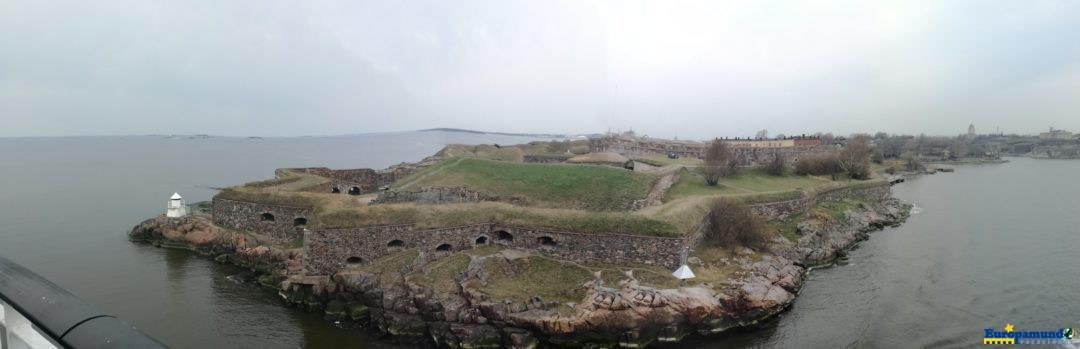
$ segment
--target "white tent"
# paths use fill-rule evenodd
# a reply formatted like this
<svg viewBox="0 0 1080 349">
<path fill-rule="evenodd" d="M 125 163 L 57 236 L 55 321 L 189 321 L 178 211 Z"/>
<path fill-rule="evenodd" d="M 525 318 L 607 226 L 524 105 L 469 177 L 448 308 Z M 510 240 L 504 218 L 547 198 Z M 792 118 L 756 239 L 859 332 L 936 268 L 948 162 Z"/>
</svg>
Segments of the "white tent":
<svg viewBox="0 0 1080 349">
<path fill-rule="evenodd" d="M 691 270 L 686 264 L 682 264 L 677 270 L 673 272 L 673 276 L 681 280 L 690 279 L 695 277 L 694 273 Z"/>
</svg>

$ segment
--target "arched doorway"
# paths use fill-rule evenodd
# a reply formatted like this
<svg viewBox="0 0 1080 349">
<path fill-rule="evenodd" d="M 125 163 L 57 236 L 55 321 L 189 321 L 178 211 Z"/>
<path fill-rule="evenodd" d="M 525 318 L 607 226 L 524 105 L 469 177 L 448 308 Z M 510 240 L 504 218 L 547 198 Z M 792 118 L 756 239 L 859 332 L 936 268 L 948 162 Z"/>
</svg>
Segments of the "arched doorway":
<svg viewBox="0 0 1080 349">
<path fill-rule="evenodd" d="M 332 188 L 331 193 L 341 193 L 341 192 L 340 188 L 339 188 L 335 186 L 335 187 Z"/>
<path fill-rule="evenodd" d="M 387 243 L 387 248 L 391 251 L 395 251 L 400 250 L 404 248 L 404 241 L 395 239 Z"/>
<path fill-rule="evenodd" d="M 305 226 L 307 223 L 307 219 L 303 217 L 299 217 L 294 219 L 294 226 Z"/>
<path fill-rule="evenodd" d="M 541 247 L 552 247 L 556 246 L 556 242 L 555 241 L 552 237 L 546 236 L 542 236 L 537 239 L 538 243 Z"/>
<path fill-rule="evenodd" d="M 499 242 L 512 242 L 513 240 L 513 236 L 509 233 L 505 231 L 498 231 L 497 233 L 496 240 Z"/>
<path fill-rule="evenodd" d="M 488 237 L 484 236 L 481 236 L 475 239 L 475 245 L 484 245 L 488 244 Z"/>
<path fill-rule="evenodd" d="M 363 259 L 361 257 L 353 256 L 348 258 L 347 257 L 346 264 L 350 266 L 358 265 L 363 263 Z"/>
<path fill-rule="evenodd" d="M 435 253 L 447 253 L 452 252 L 452 246 L 449 244 L 442 244 L 438 246 L 437 246 L 435 251 L 437 252 Z"/>
<path fill-rule="evenodd" d="M 361 190 L 359 187 L 355 186 L 354 186 L 350 188 L 348 192 L 349 195 L 359 195 L 361 194 Z"/>
<path fill-rule="evenodd" d="M 260 216 L 260 220 L 263 221 L 275 221 L 275 218 L 273 214 L 269 213 L 262 213 Z"/>
</svg>

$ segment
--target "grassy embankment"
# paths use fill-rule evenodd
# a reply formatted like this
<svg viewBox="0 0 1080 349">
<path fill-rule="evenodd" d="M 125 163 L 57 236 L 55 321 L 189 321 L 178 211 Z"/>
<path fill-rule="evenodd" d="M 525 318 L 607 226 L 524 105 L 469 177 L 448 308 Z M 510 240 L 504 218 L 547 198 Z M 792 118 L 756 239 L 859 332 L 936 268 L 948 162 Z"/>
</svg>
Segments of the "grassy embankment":
<svg viewBox="0 0 1080 349">
<path fill-rule="evenodd" d="M 633 172 L 607 166 L 572 165 L 568 164 L 531 164 L 502 162 L 468 158 L 447 160 L 445 165 L 400 180 L 410 191 L 429 186 L 463 186 L 491 195 L 497 195 L 504 198 L 515 197 L 524 198 L 527 206 L 542 207 L 575 208 L 596 211 L 619 211 L 628 209 L 634 201 L 645 197 L 652 183 L 657 178 L 653 175 Z"/>
</svg>

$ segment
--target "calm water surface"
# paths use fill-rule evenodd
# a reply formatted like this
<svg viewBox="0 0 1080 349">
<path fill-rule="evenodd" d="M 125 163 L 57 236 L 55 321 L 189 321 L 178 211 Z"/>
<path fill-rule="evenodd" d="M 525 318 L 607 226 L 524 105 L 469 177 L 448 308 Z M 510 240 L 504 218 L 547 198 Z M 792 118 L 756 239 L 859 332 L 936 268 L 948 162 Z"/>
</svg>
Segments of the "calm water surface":
<svg viewBox="0 0 1080 349">
<path fill-rule="evenodd" d="M 980 347 L 984 328 L 1000 329 L 1009 322 L 1019 330 L 1054 330 L 1064 327 L 1080 328 L 1080 255 L 1077 251 L 1080 241 L 1080 160 L 1037 160 L 1020 158 L 1003 165 L 956 166 L 956 172 L 921 177 L 893 187 L 894 195 L 914 203 L 919 210 L 903 226 L 878 232 L 851 254 L 851 265 L 812 271 L 805 287 L 790 311 L 759 329 L 693 343 L 695 347 L 716 348 L 739 347 L 828 348 L 855 348 Z"/>
<path fill-rule="evenodd" d="M 449 143 L 524 143 L 528 138 L 436 132 L 411 132 L 323 138 L 251 139 L 238 138 L 170 139 L 159 137 L 111 137 L 0 139 L 0 255 L 15 260 L 173 347 L 314 348 L 370 348 L 387 347 L 359 331 L 337 328 L 316 314 L 282 306 L 274 292 L 230 280 L 240 270 L 188 253 L 126 242 L 125 233 L 138 222 L 161 212 L 170 193 L 180 191 L 190 203 L 210 199 L 213 188 L 271 177 L 277 167 L 326 166 L 335 168 L 382 167 L 427 156 Z M 852 265 L 814 271 L 793 309 L 757 330 L 685 342 L 685 347 L 772 347 L 805 348 L 869 347 L 979 347 L 983 328 L 1013 323 L 1020 329 L 1055 329 L 1067 326 L 1080 327 L 1080 256 L 1076 251 L 1080 237 L 1080 161 L 1016 160 L 1004 165 L 959 166 L 955 173 L 922 177 L 894 187 L 894 195 L 917 204 L 920 212 L 901 227 L 878 232 L 851 255 Z"/>
</svg>

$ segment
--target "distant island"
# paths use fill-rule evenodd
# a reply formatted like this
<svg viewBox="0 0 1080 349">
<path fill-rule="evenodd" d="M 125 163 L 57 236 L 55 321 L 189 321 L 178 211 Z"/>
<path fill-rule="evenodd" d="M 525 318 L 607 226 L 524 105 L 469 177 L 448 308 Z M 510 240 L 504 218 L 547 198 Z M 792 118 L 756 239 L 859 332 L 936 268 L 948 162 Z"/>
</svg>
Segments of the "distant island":
<svg viewBox="0 0 1080 349">
<path fill-rule="evenodd" d="M 712 334 L 757 323 L 784 310 L 795 300 L 809 268 L 843 262 L 847 251 L 870 232 L 905 221 L 911 206 L 892 197 L 890 188 L 902 175 L 924 172 L 897 156 L 884 157 L 874 137 L 825 138 L 813 135 L 681 141 L 647 138 L 628 133 L 568 137 L 561 135 L 528 135 L 552 140 L 513 145 L 449 145 L 428 158 L 383 169 L 282 168 L 274 178 L 223 189 L 210 202 L 195 206 L 191 214 L 176 208 L 136 225 L 129 234 L 130 239 L 163 247 L 186 249 L 253 270 L 253 281 L 278 290 L 287 304 L 322 312 L 328 320 L 341 321 L 403 341 L 451 347 L 535 347 L 539 344 L 608 347 L 636 347 Z"/>
<path fill-rule="evenodd" d="M 597 136 L 597 134 L 579 135 L 555 134 L 520 133 L 494 132 L 481 131 L 455 128 L 433 128 L 429 129 L 422 129 L 417 132 L 433 132 L 437 131 L 444 132 L 457 132 L 462 133 L 485 134 L 495 135 L 516 136 L 526 137 L 547 138 L 563 138 L 584 137 Z"/>
</svg>

